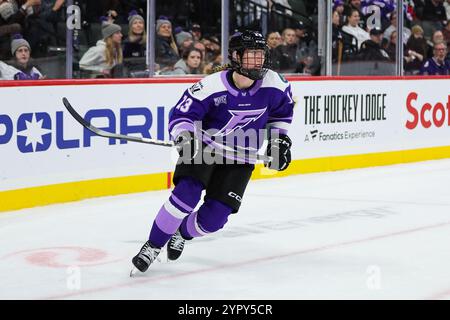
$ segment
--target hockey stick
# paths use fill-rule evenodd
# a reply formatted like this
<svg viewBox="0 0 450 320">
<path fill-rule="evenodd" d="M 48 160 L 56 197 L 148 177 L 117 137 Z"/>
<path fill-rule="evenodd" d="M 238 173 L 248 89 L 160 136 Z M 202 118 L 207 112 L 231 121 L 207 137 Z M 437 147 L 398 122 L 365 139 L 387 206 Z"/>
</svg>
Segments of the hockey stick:
<svg viewBox="0 0 450 320">
<path fill-rule="evenodd" d="M 118 134 L 105 131 L 94 126 L 84 119 L 72 106 L 65 96 L 62 100 L 65 107 L 74 118 L 84 127 L 97 135 L 107 138 L 119 139 L 129 141 L 142 143 L 163 146 L 173 147 L 174 143 L 171 141 L 166 141 L 148 138 L 131 136 L 127 135 Z M 264 155 L 257 154 L 253 155 L 244 154 L 233 149 L 224 146 L 226 155 L 231 155 L 248 160 L 270 162 L 274 158 Z M 214 149 L 213 151 L 219 154 L 223 155 L 220 150 Z"/>
</svg>

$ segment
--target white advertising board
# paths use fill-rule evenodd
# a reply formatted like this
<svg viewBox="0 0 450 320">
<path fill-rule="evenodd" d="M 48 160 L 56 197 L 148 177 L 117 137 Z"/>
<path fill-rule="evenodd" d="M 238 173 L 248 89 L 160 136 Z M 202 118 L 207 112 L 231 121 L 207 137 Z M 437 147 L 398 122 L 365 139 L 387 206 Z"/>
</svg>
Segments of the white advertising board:
<svg viewBox="0 0 450 320">
<path fill-rule="evenodd" d="M 93 136 L 76 122 L 65 109 L 61 101 L 66 96 L 81 115 L 88 116 L 94 125 L 121 133 L 139 135 L 143 133 L 154 138 L 168 140 L 167 125 L 169 112 L 192 80 L 184 83 L 122 83 L 81 85 L 71 84 L 65 85 L 0 87 L 0 191 L 77 181 L 173 171 L 175 155 L 173 150 L 169 148 L 109 140 L 105 138 Z M 308 80 L 296 79 L 291 80 L 293 95 L 297 102 L 290 136 L 294 142 L 292 159 L 308 159 L 346 155 L 374 153 L 450 145 L 450 79 L 330 80 Z"/>
</svg>

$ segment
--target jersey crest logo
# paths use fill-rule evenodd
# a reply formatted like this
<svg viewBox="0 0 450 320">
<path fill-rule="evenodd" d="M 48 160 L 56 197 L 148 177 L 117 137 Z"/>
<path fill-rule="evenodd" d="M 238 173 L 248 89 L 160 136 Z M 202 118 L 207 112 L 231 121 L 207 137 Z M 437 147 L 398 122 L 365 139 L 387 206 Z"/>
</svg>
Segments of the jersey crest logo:
<svg viewBox="0 0 450 320">
<path fill-rule="evenodd" d="M 221 104 L 225 104 L 226 106 L 227 102 L 227 95 L 224 95 L 220 96 L 216 98 L 214 98 L 214 102 L 216 107 L 220 105 Z"/>
<path fill-rule="evenodd" d="M 213 136 L 225 136 L 230 134 L 239 129 L 243 129 L 252 122 L 254 122 L 260 118 L 266 111 L 267 107 L 263 109 L 251 110 L 228 110 L 232 117 L 224 127 L 218 132 Z"/>
</svg>

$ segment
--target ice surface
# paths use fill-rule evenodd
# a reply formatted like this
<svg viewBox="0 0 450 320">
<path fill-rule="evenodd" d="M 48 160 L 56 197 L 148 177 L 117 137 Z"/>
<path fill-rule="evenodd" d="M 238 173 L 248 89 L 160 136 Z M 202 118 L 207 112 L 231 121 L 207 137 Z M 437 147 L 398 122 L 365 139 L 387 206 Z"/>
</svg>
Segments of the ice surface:
<svg viewBox="0 0 450 320">
<path fill-rule="evenodd" d="M 167 262 L 163 251 L 162 262 L 151 266 L 147 273 L 130 279 L 131 260 L 146 240 L 155 215 L 170 194 L 169 190 L 95 199 L 10 212 L 0 214 L 0 299 L 274 299 L 450 299 L 450 159 L 411 164 L 293 176 L 285 178 L 251 181 L 239 213 L 230 217 L 228 224 L 219 232 L 187 243 L 182 257 L 177 262 Z"/>
</svg>

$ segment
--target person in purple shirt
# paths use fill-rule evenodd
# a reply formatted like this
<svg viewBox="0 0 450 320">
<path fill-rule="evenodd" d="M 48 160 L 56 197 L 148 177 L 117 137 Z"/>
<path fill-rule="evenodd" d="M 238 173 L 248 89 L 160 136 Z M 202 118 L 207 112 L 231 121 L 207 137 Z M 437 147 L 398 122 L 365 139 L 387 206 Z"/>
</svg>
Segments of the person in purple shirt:
<svg viewBox="0 0 450 320">
<path fill-rule="evenodd" d="M 264 37 L 259 32 L 251 31 L 237 32 L 230 37 L 228 49 L 230 64 L 219 71 L 206 77 L 185 91 L 173 110 L 169 118 L 169 132 L 180 154 L 173 178 L 175 188 L 156 216 L 148 240 L 132 260 L 134 266 L 131 276 L 138 271 L 145 272 L 167 243 L 168 260 L 177 260 L 181 254 L 186 240 L 204 236 L 219 230 L 227 223 L 229 215 L 238 212 L 245 190 L 254 168 L 255 154 L 262 146 L 264 141 L 262 132 L 267 134 L 268 143 L 266 153 L 274 158 L 264 166 L 278 171 L 285 170 L 291 161 L 290 149 L 292 144 L 287 132 L 293 116 L 294 103 L 290 84 L 281 76 L 270 69 L 269 48 Z M 204 200 L 198 210 L 194 210 L 200 201 L 203 189 L 207 191 Z"/>
<path fill-rule="evenodd" d="M 422 66 L 419 73 L 421 75 L 450 75 L 450 60 L 446 59 L 447 51 L 447 46 L 445 42 L 438 42 L 434 44 L 433 51 L 433 57 L 428 59 Z"/>
</svg>

